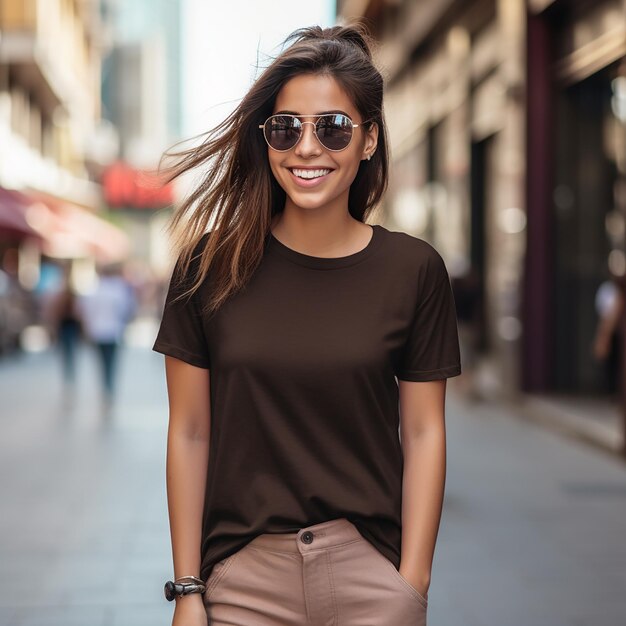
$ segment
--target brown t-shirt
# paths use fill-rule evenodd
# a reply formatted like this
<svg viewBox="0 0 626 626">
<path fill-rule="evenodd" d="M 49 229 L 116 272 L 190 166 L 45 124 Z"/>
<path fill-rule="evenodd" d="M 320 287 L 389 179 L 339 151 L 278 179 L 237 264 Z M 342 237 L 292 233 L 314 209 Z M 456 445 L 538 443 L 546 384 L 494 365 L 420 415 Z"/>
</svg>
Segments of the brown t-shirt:
<svg viewBox="0 0 626 626">
<path fill-rule="evenodd" d="M 332 258 L 310 256 L 289 248 L 269 233 L 262 261 L 249 283 L 209 318 L 200 314 L 200 305 L 211 289 L 208 277 L 191 299 L 170 303 L 177 290 L 177 262 L 170 285 L 154 350 L 210 370 L 211 435 L 201 545 L 201 578 L 206 579 L 215 563 L 232 554 L 261 533 L 296 532 L 302 527 L 342 516 L 351 520 L 366 539 L 399 568 L 401 549 L 401 495 L 403 458 L 399 435 L 399 393 L 397 380 L 426 381 L 457 376 L 461 371 L 455 304 L 446 267 L 437 250 L 422 239 L 374 224 L 372 238 L 364 249 L 348 256 Z"/>
</svg>

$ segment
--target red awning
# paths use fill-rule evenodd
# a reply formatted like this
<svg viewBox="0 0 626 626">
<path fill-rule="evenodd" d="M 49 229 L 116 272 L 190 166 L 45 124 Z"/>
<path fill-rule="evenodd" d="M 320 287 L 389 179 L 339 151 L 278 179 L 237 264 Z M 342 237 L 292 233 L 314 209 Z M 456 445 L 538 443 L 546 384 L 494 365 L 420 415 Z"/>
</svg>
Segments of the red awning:
<svg viewBox="0 0 626 626">
<path fill-rule="evenodd" d="M 35 190 L 21 191 L 11 190 L 11 194 L 22 201 L 23 205 L 28 205 L 25 216 L 28 223 L 42 238 L 42 251 L 48 256 L 62 258 L 94 257 L 100 263 L 114 263 L 124 259 L 130 254 L 130 240 L 127 234 L 119 228 L 77 205 L 63 199 Z"/>
<path fill-rule="evenodd" d="M 29 209 L 32 202 L 23 198 L 14 191 L 0 187 L 0 235 L 6 235 L 21 239 L 27 237 L 41 238 L 41 234 L 28 222 Z"/>
</svg>

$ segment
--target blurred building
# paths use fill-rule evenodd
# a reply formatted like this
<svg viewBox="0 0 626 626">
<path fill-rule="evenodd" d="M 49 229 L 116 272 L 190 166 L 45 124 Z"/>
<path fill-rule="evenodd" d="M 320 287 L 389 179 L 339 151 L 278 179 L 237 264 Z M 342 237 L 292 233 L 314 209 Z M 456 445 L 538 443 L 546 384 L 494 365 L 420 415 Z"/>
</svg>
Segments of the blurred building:
<svg viewBox="0 0 626 626">
<path fill-rule="evenodd" d="M 120 145 L 115 157 L 101 173 L 107 206 L 133 238 L 136 255 L 160 273 L 169 271 L 170 260 L 164 252 L 166 248 L 164 228 L 170 213 L 167 209 L 175 201 L 173 188 L 159 189 L 155 171 L 162 153 L 180 139 L 182 122 L 181 109 L 182 79 L 181 56 L 181 0 L 102 0 L 101 13 L 108 44 L 108 52 L 103 58 L 102 81 L 103 116 L 117 129 Z"/>
<path fill-rule="evenodd" d="M 0 0 L 0 345 L 13 344 L 24 326 L 37 323 L 37 297 L 60 280 L 65 265 L 69 262 L 75 287 L 94 279 L 96 263 L 120 262 L 130 254 L 130 243 L 126 234 L 102 217 L 100 185 L 92 177 L 94 150 L 100 131 L 100 78 L 101 46 L 98 4 L 97 0 Z M 10 306 L 16 292 L 27 301 L 34 314 L 12 315 L 10 324 L 3 312 Z"/>
<path fill-rule="evenodd" d="M 494 394 L 513 398 L 520 392 L 553 392 L 601 396 L 605 388 L 605 372 L 591 354 L 598 317 L 593 302 L 599 286 L 612 273 L 625 273 L 626 194 L 626 0 L 444 0 L 412 1 L 338 0 L 338 15 L 365 20 L 380 44 L 375 56 L 387 82 L 386 109 L 393 163 L 391 184 L 383 210 L 387 223 L 431 241 L 442 253 L 453 277 L 474 269 L 481 278 L 483 303 L 480 327 L 481 363 Z"/>
<path fill-rule="evenodd" d="M 181 24 L 182 0 L 102 0 L 101 12 L 109 44 L 108 54 L 103 58 L 102 87 L 103 117 L 111 121 L 120 132 L 120 157 L 134 166 L 152 166 L 163 150 L 181 137 L 182 114 Z"/>
<path fill-rule="evenodd" d="M 522 328 L 520 304 L 525 246 L 525 105 L 525 8 L 523 0 L 497 0 L 472 1 L 430 0 L 426 2 L 338 2 L 340 15 L 354 17 L 357 13 L 366 20 L 381 44 L 375 57 L 388 85 L 385 103 L 393 165 L 385 207 L 385 219 L 391 226 L 427 239 L 441 252 L 452 276 L 473 267 L 478 271 L 483 294 L 481 345 L 496 393 L 511 394 L 518 390 Z"/>
<path fill-rule="evenodd" d="M 85 149 L 100 116 L 100 57 L 96 2 L 45 0 L 0 0 L 0 184 L 18 187 L 33 186 L 55 194 L 60 192 L 83 204 L 94 204 L 99 196 L 97 186 L 89 180 L 85 164 Z"/>
<path fill-rule="evenodd" d="M 566 392 L 594 393 L 603 390 L 603 371 L 589 355 L 598 318 L 593 302 L 599 285 L 612 273 L 623 276 L 625 270 L 626 194 L 626 4 L 625 0 L 565 1 L 532 0 L 529 4 L 528 39 L 528 231 L 529 251 L 527 261 L 525 318 L 530 331 L 525 348 L 525 386 L 530 389 L 554 389 Z"/>
</svg>

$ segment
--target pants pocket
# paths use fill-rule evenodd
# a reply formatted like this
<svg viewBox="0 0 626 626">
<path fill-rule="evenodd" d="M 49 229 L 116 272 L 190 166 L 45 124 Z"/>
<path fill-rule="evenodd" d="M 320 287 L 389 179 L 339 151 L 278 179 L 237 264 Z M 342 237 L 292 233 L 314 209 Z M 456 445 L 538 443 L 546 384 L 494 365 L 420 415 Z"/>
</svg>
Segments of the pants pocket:
<svg viewBox="0 0 626 626">
<path fill-rule="evenodd" d="M 409 594 L 412 599 L 417 601 L 425 610 L 428 605 L 428 599 L 421 594 L 396 568 L 393 563 L 367 540 L 363 538 L 363 540 L 368 547 L 377 557 L 381 561 L 383 565 L 389 572 L 392 577 L 396 582 L 405 592 Z"/>
<path fill-rule="evenodd" d="M 390 561 L 383 555 L 381 555 L 385 560 L 390 568 L 392 569 L 395 576 L 403 585 L 407 587 L 410 593 L 427 609 L 428 603 L 428 599 L 419 592 L 396 568 L 394 564 Z"/>
<path fill-rule="evenodd" d="M 208 602 L 211 596 L 234 562 L 241 552 L 240 550 L 215 563 L 206 581 L 206 588 L 203 597 L 205 602 Z"/>
</svg>

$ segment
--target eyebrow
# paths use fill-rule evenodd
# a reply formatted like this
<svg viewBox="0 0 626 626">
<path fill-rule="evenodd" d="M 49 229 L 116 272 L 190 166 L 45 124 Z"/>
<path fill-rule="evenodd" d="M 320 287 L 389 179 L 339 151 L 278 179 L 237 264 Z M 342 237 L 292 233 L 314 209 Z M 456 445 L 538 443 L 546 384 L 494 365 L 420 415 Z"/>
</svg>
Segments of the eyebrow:
<svg viewBox="0 0 626 626">
<path fill-rule="evenodd" d="M 321 115 L 333 113 L 337 113 L 345 115 L 350 117 L 350 115 L 344 111 L 339 109 L 334 109 L 336 110 L 331 110 L 319 112 L 309 115 Z M 275 113 L 274 115 L 287 114 L 300 115 L 304 116 L 305 115 L 295 111 L 286 110 L 282 110 Z"/>
</svg>

